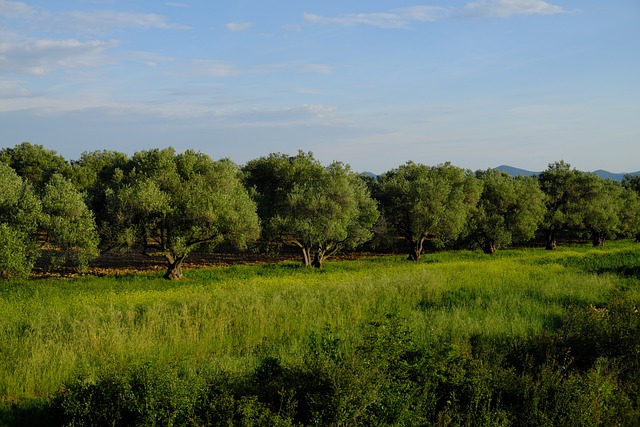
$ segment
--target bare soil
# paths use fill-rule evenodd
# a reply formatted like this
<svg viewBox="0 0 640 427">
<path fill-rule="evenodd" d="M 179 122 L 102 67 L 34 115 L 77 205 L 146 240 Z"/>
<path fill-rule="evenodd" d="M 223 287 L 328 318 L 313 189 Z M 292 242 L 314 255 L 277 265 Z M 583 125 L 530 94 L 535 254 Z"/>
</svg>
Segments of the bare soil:
<svg viewBox="0 0 640 427">
<path fill-rule="evenodd" d="M 90 262 L 89 269 L 82 274 L 103 276 L 136 273 L 144 273 L 154 271 L 164 271 L 167 267 L 164 259 L 160 256 L 152 256 L 146 255 L 139 251 L 132 250 L 127 252 L 104 252 L 97 258 Z M 234 253 L 215 253 L 195 252 L 190 254 L 183 264 L 183 268 L 204 268 L 223 267 L 238 264 L 249 264 L 281 262 L 287 260 L 297 260 L 296 254 L 287 253 L 272 255 L 259 254 L 250 252 Z M 76 267 L 68 266 L 51 267 L 49 262 L 55 251 L 44 250 L 37 262 L 32 272 L 32 277 L 49 277 L 62 276 L 67 277 L 79 275 Z"/>
</svg>

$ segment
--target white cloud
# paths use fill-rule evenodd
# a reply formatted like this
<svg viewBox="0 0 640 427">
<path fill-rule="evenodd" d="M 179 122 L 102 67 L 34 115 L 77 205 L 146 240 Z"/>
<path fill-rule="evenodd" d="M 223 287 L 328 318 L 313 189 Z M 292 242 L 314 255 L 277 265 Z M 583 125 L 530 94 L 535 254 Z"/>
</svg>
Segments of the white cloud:
<svg viewBox="0 0 640 427">
<path fill-rule="evenodd" d="M 215 110 L 214 117 L 221 125 L 225 124 L 234 126 L 251 127 L 260 127 L 264 126 L 273 127 L 310 124 L 318 124 L 331 125 L 330 119 L 334 116 L 335 107 L 327 105 L 315 104 L 305 105 L 293 107 L 269 107 L 244 109 L 230 108 L 222 108 Z"/>
<path fill-rule="evenodd" d="M 117 41 L 95 41 L 81 42 L 75 39 L 59 40 L 40 39 L 17 44 L 0 44 L 0 71 L 15 72 L 37 75 L 43 75 L 58 67 L 65 68 L 70 68 L 101 65 L 105 60 L 100 53 L 118 45 Z"/>
<path fill-rule="evenodd" d="M 327 17 L 310 13 L 303 13 L 304 20 L 310 23 L 343 26 L 365 25 L 388 29 L 398 29 L 409 28 L 414 23 L 432 22 L 451 17 L 507 17 L 515 15 L 551 15 L 566 12 L 561 6 L 554 5 L 542 0 L 480 0 L 468 3 L 462 8 L 455 8 L 431 6 L 418 6 L 394 9 L 383 12 L 347 14 L 335 17 Z"/>
<path fill-rule="evenodd" d="M 68 31 L 70 30 L 82 33 L 102 33 L 112 29 L 131 28 L 140 28 L 147 29 L 151 28 L 162 29 L 183 30 L 190 29 L 190 27 L 168 22 L 166 17 L 156 14 L 149 14 L 130 12 L 123 12 L 104 10 L 99 11 L 89 12 L 76 11 L 65 13 L 45 14 L 49 16 L 39 24 L 53 31 Z"/>
<path fill-rule="evenodd" d="M 545 1 L 539 0 L 480 0 L 482 1 L 471 2 L 465 5 L 465 13 L 473 16 L 486 17 L 509 17 L 513 15 L 551 15 L 566 12 L 561 6 L 553 5 Z"/>
<path fill-rule="evenodd" d="M 303 14 L 304 18 L 307 22 L 343 26 L 366 25 L 382 28 L 408 28 L 412 22 L 433 22 L 445 16 L 449 13 L 449 9 L 441 7 L 425 6 L 410 7 L 394 9 L 384 12 L 366 13 L 348 14 L 337 17 L 324 17 L 319 15 L 308 13 Z"/>
<path fill-rule="evenodd" d="M 0 17 L 4 18 L 13 19 L 19 18 L 22 19 L 27 19 L 35 14 L 35 10 L 31 7 L 25 3 L 21 2 L 12 1 L 4 0 L 0 0 Z"/>
<path fill-rule="evenodd" d="M 0 80 L 0 98 L 23 98 L 33 96 L 32 92 L 22 86 L 21 82 L 14 80 Z"/>
<path fill-rule="evenodd" d="M 225 25 L 226 29 L 234 32 L 247 30 L 247 29 L 251 28 L 252 24 L 251 22 L 241 22 L 243 23 L 230 22 Z"/>
<path fill-rule="evenodd" d="M 165 16 L 151 13 L 123 12 L 108 10 L 100 10 L 89 12 L 80 11 L 60 12 L 49 12 L 45 10 L 34 8 L 23 2 L 0 0 L 0 17 L 5 18 L 25 21 L 40 30 L 59 32 L 73 32 L 91 34 L 103 33 L 113 29 L 129 28 L 185 30 L 191 27 L 169 22 Z"/>
</svg>

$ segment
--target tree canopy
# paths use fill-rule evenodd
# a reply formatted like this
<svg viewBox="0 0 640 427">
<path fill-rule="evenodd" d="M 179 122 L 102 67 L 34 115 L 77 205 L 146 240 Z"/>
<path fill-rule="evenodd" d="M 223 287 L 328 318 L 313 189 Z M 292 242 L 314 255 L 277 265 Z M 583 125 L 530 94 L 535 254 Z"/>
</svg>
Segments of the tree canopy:
<svg viewBox="0 0 640 427">
<path fill-rule="evenodd" d="M 215 161 L 205 154 L 190 150 L 178 155 L 173 148 L 139 151 L 132 156 L 109 150 L 83 152 L 79 160 L 67 162 L 61 155 L 40 145 L 26 142 L 0 150 L 0 278 L 27 276 L 35 264 L 72 265 L 84 269 L 100 250 L 139 247 L 146 255 L 163 257 L 167 266 L 166 278 L 181 279 L 183 262 L 193 250 L 211 250 L 224 243 L 241 249 L 262 236 L 260 249 L 286 245 L 300 251 L 305 266 L 321 267 L 325 259 L 343 249 L 353 249 L 377 237 L 369 247 L 393 251 L 404 244 L 411 260 L 419 260 L 427 242 L 434 247 L 449 245 L 478 245 L 489 254 L 506 245 L 522 243 L 544 236 L 546 249 L 556 248 L 556 239 L 589 239 L 595 246 L 617 237 L 633 237 L 640 242 L 640 176 L 627 174 L 621 182 L 601 178 L 595 174 L 578 171 L 563 161 L 552 163 L 536 177 L 513 177 L 493 169 L 473 172 L 445 163 L 434 167 L 409 162 L 378 176 L 356 174 L 344 163 L 321 164 L 309 151 L 290 155 L 275 153 L 248 162 L 242 169 L 228 159 Z M 39 257 L 44 248 L 50 256 Z"/>
<path fill-rule="evenodd" d="M 604 245 L 605 240 L 616 237 L 621 231 L 621 210 L 623 206 L 622 201 L 622 187 L 620 183 L 604 179 L 592 173 L 582 173 L 580 185 L 582 194 L 578 204 L 581 208 L 582 214 L 581 223 L 585 234 L 591 239 L 594 246 L 599 246 Z"/>
<path fill-rule="evenodd" d="M 571 168 L 571 164 L 562 161 L 549 164 L 547 169 L 539 174 L 538 178 L 542 190 L 546 196 L 546 211 L 542 225 L 545 237 L 545 247 L 550 250 L 555 249 L 558 233 L 570 229 L 579 229 L 582 225 L 582 206 L 581 201 L 582 193 L 581 180 L 582 172 Z"/>
<path fill-rule="evenodd" d="M 528 241 L 533 237 L 545 213 L 544 194 L 540 189 L 537 180 L 531 177 L 513 177 L 504 172 L 493 169 L 478 171 L 476 175 L 482 184 L 482 191 L 480 199 L 470 218 L 469 225 L 470 236 L 477 242 L 485 253 L 494 254 L 498 248 L 516 242 Z"/>
<path fill-rule="evenodd" d="M 143 151 L 136 153 L 127 164 L 124 170 L 120 169 L 114 175 L 112 186 L 106 192 L 108 216 L 111 220 L 108 234 L 111 240 L 121 244 L 141 244 L 145 254 L 163 256 L 167 264 L 166 279 L 179 279 L 183 278 L 182 263 L 191 252 L 199 247 L 212 248 L 223 242 L 227 242 L 241 248 L 259 236 L 259 223 L 255 206 L 242 184 L 239 168 L 229 160 L 214 161 L 207 155 L 190 150 L 178 155 L 173 148 Z"/>
<path fill-rule="evenodd" d="M 23 277 L 29 274 L 39 254 L 39 249 L 37 239 L 37 231 L 41 220 L 42 206 L 30 183 L 26 182 L 9 166 L 0 161 L 0 277 L 8 278 Z"/>
<path fill-rule="evenodd" d="M 7 148 L 0 150 L 0 161 L 6 164 L 14 169 L 18 175 L 38 189 L 42 188 L 44 185 L 55 172 L 65 174 L 70 173 L 71 168 L 65 159 L 54 151 L 46 149 L 43 145 L 32 144 L 28 142 L 24 142 L 12 148 Z"/>
<path fill-rule="evenodd" d="M 42 198 L 42 214 L 41 227 L 47 244 L 54 247 L 57 253 L 51 258 L 54 265 L 69 263 L 85 270 L 88 266 L 89 261 L 97 257 L 99 253 L 98 249 L 99 239 L 93 213 L 87 206 L 81 193 L 74 187 L 72 183 L 61 175 L 56 173 L 51 178 L 45 185 Z"/>
<path fill-rule="evenodd" d="M 266 239 L 298 247 L 302 252 L 304 266 L 322 267 L 322 261 L 342 248 L 352 248 L 371 239 L 371 229 L 378 217 L 376 203 L 371 197 L 365 182 L 347 166 L 341 163 L 335 162 L 325 167 L 309 153 L 300 152 L 295 156 L 273 154 L 249 162 L 244 169 L 246 184 L 250 189 L 258 205 L 258 211 L 264 227 L 263 235 Z"/>
<path fill-rule="evenodd" d="M 481 193 L 481 185 L 471 172 L 447 163 L 432 167 L 410 162 L 382 175 L 379 181 L 378 195 L 385 218 L 410 245 L 409 259 L 416 261 L 421 257 L 425 240 L 431 239 L 441 243 L 456 239 L 464 229 L 471 210 L 477 203 Z"/>
</svg>

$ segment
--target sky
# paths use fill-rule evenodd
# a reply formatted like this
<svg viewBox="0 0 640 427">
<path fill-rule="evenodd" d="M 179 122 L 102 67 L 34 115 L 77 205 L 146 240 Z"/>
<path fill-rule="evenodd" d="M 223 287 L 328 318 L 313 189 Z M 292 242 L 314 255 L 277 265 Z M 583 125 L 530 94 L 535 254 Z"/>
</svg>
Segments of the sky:
<svg viewBox="0 0 640 427">
<path fill-rule="evenodd" d="M 352 0 L 175 0 L 171 1 L 115 0 L 20 1 L 0 0 L 0 149 L 27 141 L 55 151 L 69 160 L 78 160 L 84 151 L 113 150 L 128 153 L 172 146 L 179 152 L 192 148 L 218 158 L 229 157 L 239 165 L 274 152 L 291 154 L 309 150 L 322 162 L 342 161 L 357 171 L 383 173 L 410 161 L 434 166 L 446 162 L 475 171 L 505 164 L 535 171 L 545 170 L 550 163 L 562 160 L 583 171 L 633 172 L 640 170 L 640 0 L 416 0 L 412 1 Z"/>
</svg>

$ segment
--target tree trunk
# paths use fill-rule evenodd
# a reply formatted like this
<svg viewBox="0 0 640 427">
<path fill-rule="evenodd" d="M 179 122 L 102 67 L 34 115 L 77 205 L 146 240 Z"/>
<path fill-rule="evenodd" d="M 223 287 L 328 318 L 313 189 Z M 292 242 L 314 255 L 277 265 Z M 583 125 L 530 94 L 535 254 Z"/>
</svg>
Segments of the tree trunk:
<svg viewBox="0 0 640 427">
<path fill-rule="evenodd" d="M 322 264 L 324 259 L 324 252 L 319 250 L 315 252 L 313 261 L 311 265 L 315 268 L 322 268 Z"/>
<path fill-rule="evenodd" d="M 424 239 L 420 239 L 416 242 L 412 243 L 412 247 L 408 257 L 408 260 L 413 261 L 419 261 L 423 249 L 423 245 Z"/>
<path fill-rule="evenodd" d="M 544 247 L 548 250 L 552 250 L 556 249 L 556 232 L 553 230 L 549 230 L 546 234 L 546 247 Z"/>
<path fill-rule="evenodd" d="M 497 247 L 494 241 L 486 240 L 482 246 L 482 249 L 485 254 L 489 254 L 492 255 L 496 253 L 497 251 Z"/>
<path fill-rule="evenodd" d="M 184 278 L 182 271 L 182 264 L 185 258 L 184 256 L 175 258 L 171 256 L 167 256 L 167 271 L 163 277 L 168 280 L 180 280 Z"/>
<path fill-rule="evenodd" d="M 604 246 L 605 240 L 605 236 L 600 233 L 594 233 L 592 239 L 592 245 L 595 247 L 599 247 Z"/>
<path fill-rule="evenodd" d="M 305 267 L 311 267 L 312 263 L 311 258 L 311 249 L 307 247 L 302 246 L 302 250 L 303 258 L 302 262 Z"/>
</svg>

